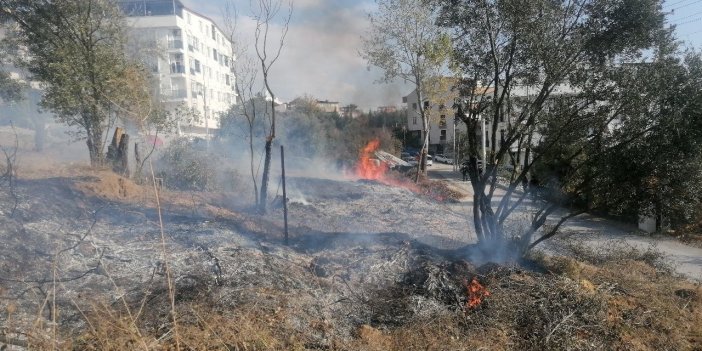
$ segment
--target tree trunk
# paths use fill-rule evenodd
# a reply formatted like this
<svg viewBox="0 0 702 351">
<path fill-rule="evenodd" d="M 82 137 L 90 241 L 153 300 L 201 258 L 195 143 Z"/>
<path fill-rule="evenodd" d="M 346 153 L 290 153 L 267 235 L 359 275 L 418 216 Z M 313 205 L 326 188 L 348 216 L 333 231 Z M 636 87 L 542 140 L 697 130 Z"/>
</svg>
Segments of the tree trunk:
<svg viewBox="0 0 702 351">
<path fill-rule="evenodd" d="M 104 165 L 105 157 L 104 158 L 102 137 L 101 133 L 88 132 L 88 137 L 86 142 L 89 150 L 89 154 L 90 158 L 91 166 L 95 167 L 99 167 Z"/>
<path fill-rule="evenodd" d="M 139 183 L 141 180 L 141 176 L 142 162 L 141 155 L 139 147 L 139 143 L 135 143 L 134 145 L 135 165 L 136 169 L 135 170 L 135 177 L 134 177 Z"/>
<path fill-rule="evenodd" d="M 106 158 L 115 173 L 128 177 L 129 173 L 128 164 L 128 153 L 129 137 L 122 128 L 118 127 L 115 130 L 112 140 L 107 153 Z"/>
<path fill-rule="evenodd" d="M 116 173 L 128 178 L 129 176 L 129 162 L 128 164 L 129 156 L 128 148 L 129 144 L 129 134 L 124 134 L 119 144 L 116 163 L 118 167 Z"/>
<path fill-rule="evenodd" d="M 425 109 L 426 107 L 423 101 L 423 95 L 421 91 L 423 87 L 419 78 L 420 77 L 415 77 L 416 81 L 416 94 L 418 102 L 420 114 L 422 121 L 422 132 L 423 142 L 419 160 L 418 168 L 415 181 L 418 184 L 421 173 L 426 174 L 426 166 L 428 149 L 429 137 L 429 125 L 428 120 Z"/>
<path fill-rule="evenodd" d="M 270 165 L 271 161 L 272 143 L 272 137 L 268 137 L 265 146 L 265 153 L 264 168 L 263 172 L 261 188 L 259 204 L 259 212 L 265 215 L 267 204 L 267 194 L 269 179 Z"/>
<path fill-rule="evenodd" d="M 259 207 L 259 194 L 257 181 L 256 176 L 256 172 L 255 165 L 253 137 L 254 137 L 253 125 L 251 122 L 249 125 L 249 140 L 250 162 L 250 168 L 253 185 L 254 197 L 255 205 Z"/>
</svg>

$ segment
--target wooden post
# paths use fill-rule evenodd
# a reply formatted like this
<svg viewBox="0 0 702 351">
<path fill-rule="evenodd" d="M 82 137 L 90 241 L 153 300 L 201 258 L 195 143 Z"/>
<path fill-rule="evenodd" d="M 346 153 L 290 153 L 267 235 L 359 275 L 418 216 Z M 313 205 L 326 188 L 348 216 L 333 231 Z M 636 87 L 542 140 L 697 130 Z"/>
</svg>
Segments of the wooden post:
<svg viewBox="0 0 702 351">
<path fill-rule="evenodd" d="M 107 153 L 106 158 L 111 167 L 114 172 L 129 177 L 128 160 L 128 147 L 129 137 L 122 128 L 118 127 L 115 130 L 112 140 Z"/>
<path fill-rule="evenodd" d="M 139 174 L 135 174 L 135 178 L 139 181 L 141 181 L 141 170 L 142 166 L 141 155 L 139 147 L 139 143 L 135 143 L 134 145 L 135 163 L 135 171 Z"/>
<path fill-rule="evenodd" d="M 289 245 L 288 222 L 287 197 L 286 190 L 285 168 L 284 153 L 284 148 L 282 144 L 280 148 L 281 150 L 281 163 L 282 177 L 283 197 L 284 219 L 284 225 L 285 245 Z"/>
<path fill-rule="evenodd" d="M 119 144 L 116 163 L 118 172 L 117 172 L 125 177 L 129 178 L 129 167 L 128 163 L 129 157 L 128 149 L 129 143 L 129 134 L 124 134 L 121 139 Z"/>
</svg>

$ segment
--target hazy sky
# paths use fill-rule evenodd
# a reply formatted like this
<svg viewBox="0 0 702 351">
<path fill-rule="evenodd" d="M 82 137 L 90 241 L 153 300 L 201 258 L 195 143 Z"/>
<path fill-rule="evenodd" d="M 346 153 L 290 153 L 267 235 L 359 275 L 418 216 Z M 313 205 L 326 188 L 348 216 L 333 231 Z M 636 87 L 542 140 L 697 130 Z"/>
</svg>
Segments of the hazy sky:
<svg viewBox="0 0 702 351">
<path fill-rule="evenodd" d="M 358 55 L 361 45 L 361 38 L 368 25 L 368 13 L 375 8 L 374 0 L 294 0 L 293 18 L 281 57 L 272 70 L 270 82 L 280 100 L 287 101 L 304 94 L 309 94 L 319 99 L 337 101 L 343 104 L 355 103 L 365 109 L 388 105 L 401 105 L 401 97 L 410 93 L 413 88 L 401 81 L 393 84 L 377 83 L 382 73 L 374 68 L 368 69 L 368 64 Z M 664 11 L 668 12 L 668 22 L 677 26 L 679 39 L 698 49 L 702 46 L 702 0 L 667 0 L 664 4 Z M 222 26 L 224 4 L 233 1 L 239 14 L 239 27 L 243 42 L 253 43 L 253 23 L 248 17 L 250 0 L 181 0 L 185 5 L 193 10 L 209 17 Z"/>
<path fill-rule="evenodd" d="M 281 100 L 288 101 L 306 93 L 322 100 L 338 101 L 344 104 L 355 103 L 365 110 L 379 106 L 392 105 L 400 106 L 402 102 L 401 98 L 411 92 L 412 88 L 400 82 L 394 84 L 376 83 L 382 73 L 377 69 L 369 68 L 358 52 L 361 46 L 361 38 L 368 24 L 368 13 L 374 6 L 374 1 L 332 0 L 294 0 L 293 17 L 280 59 L 273 67 L 270 80 L 274 91 Z M 222 26 L 222 10 L 227 0 L 211 0 L 206 2 L 195 0 L 183 0 L 184 4 L 193 10 L 209 17 Z M 253 44 L 253 22 L 246 16 L 250 14 L 249 0 L 234 0 L 239 17 L 238 29 L 242 36 L 241 42 Z M 280 28 L 275 28 L 277 34 Z"/>
</svg>

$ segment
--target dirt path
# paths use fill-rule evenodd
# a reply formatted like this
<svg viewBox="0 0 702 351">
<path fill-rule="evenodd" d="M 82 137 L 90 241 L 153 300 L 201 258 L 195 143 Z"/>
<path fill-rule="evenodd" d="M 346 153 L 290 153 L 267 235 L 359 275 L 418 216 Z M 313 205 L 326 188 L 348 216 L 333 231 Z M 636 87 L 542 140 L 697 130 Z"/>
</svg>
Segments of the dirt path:
<svg viewBox="0 0 702 351">
<path fill-rule="evenodd" d="M 613 239 L 622 240 L 634 247 L 644 250 L 651 249 L 659 251 L 665 255 L 675 268 L 677 272 L 695 280 L 702 281 L 702 248 L 689 246 L 673 238 L 666 237 L 645 235 L 633 225 L 615 221 L 587 214 L 583 214 L 568 221 L 563 225 L 563 231 L 575 233 L 587 243 L 595 246 L 608 245 Z M 469 183 L 461 181 L 461 174 L 453 171 L 452 166 L 435 163 L 428 173 L 430 178 L 445 180 L 454 188 L 466 194 L 462 201 L 461 206 L 466 208 L 466 214 L 470 213 L 472 190 Z"/>
</svg>

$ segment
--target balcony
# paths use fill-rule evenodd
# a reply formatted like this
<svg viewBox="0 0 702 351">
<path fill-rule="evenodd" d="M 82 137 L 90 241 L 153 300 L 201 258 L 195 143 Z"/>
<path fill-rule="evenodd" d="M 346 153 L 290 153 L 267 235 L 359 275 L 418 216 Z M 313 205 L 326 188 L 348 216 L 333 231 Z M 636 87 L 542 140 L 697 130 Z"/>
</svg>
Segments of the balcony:
<svg viewBox="0 0 702 351">
<path fill-rule="evenodd" d="M 185 89 L 174 89 L 170 90 L 166 90 L 162 92 L 162 95 L 166 98 L 170 100 L 184 99 L 187 98 L 187 90 Z"/>
<path fill-rule="evenodd" d="M 182 49 L 184 48 L 183 43 L 184 42 L 180 39 L 172 39 L 168 40 L 168 49 Z"/>
<path fill-rule="evenodd" d="M 171 63 L 170 68 L 171 75 L 172 74 L 184 74 L 186 73 L 186 69 L 184 65 L 183 64 L 175 63 Z"/>
</svg>

